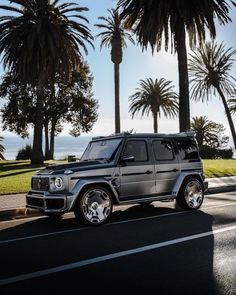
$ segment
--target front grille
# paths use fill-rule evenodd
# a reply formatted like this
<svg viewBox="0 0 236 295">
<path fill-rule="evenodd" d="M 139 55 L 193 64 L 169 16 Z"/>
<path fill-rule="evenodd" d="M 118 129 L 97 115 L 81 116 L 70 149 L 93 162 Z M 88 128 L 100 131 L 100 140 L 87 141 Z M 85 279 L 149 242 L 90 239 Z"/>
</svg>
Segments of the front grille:
<svg viewBox="0 0 236 295">
<path fill-rule="evenodd" d="M 46 199 L 46 205 L 47 209 L 55 210 L 58 209 L 62 209 L 64 206 L 64 199 Z"/>
<path fill-rule="evenodd" d="M 31 186 L 33 190 L 44 191 L 49 191 L 50 186 L 49 183 L 49 178 L 43 177 L 38 177 L 36 178 L 32 178 L 32 181 Z"/>
<path fill-rule="evenodd" d="M 37 198 L 35 198 L 27 197 L 27 205 L 41 208 L 44 208 L 44 203 L 43 199 Z"/>
</svg>

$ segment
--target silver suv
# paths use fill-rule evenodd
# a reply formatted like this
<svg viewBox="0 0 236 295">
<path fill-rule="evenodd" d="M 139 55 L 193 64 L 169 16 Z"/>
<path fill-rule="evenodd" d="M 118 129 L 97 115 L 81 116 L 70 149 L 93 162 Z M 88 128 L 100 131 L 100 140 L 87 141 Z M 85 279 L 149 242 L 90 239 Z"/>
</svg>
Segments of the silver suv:
<svg viewBox="0 0 236 295">
<path fill-rule="evenodd" d="M 136 203 L 148 204 L 153 201 L 176 200 L 180 207 L 187 210 L 196 210 L 202 205 L 207 184 L 204 180 L 202 164 L 194 137 L 192 133 L 166 134 L 133 134 L 125 133 L 113 136 L 94 138 L 88 145 L 80 161 L 61 165 L 51 165 L 36 173 L 32 178 L 31 191 L 26 195 L 27 207 L 40 209 L 46 215 L 53 217 L 62 216 L 65 212 L 74 211 L 77 220 L 94 225 L 98 225 L 106 221 L 112 212 L 113 204 L 118 205 Z"/>
</svg>

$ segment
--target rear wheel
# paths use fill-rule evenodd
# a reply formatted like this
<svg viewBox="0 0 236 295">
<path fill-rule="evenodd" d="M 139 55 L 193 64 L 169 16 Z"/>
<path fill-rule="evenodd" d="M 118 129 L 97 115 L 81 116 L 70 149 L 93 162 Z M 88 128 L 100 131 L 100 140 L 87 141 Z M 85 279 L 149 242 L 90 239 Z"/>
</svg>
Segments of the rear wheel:
<svg viewBox="0 0 236 295">
<path fill-rule="evenodd" d="M 113 205 L 111 193 L 106 189 L 100 186 L 90 186 L 85 189 L 79 197 L 75 205 L 74 212 L 75 216 L 80 222 L 92 225 L 99 225 L 105 222 L 110 216 L 112 212 Z"/>
<path fill-rule="evenodd" d="M 201 207 L 202 204 L 204 199 L 204 190 L 201 181 L 195 178 L 190 178 L 186 180 L 185 180 L 178 195 L 176 200 L 178 205 L 183 209 L 190 210 L 195 210 Z"/>
</svg>

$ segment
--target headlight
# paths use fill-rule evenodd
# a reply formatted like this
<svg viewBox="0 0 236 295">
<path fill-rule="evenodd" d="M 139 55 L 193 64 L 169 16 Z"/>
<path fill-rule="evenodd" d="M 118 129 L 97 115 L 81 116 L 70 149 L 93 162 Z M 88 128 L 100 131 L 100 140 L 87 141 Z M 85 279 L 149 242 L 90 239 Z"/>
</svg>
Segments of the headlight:
<svg viewBox="0 0 236 295">
<path fill-rule="evenodd" d="M 64 186 L 63 179 L 60 177 L 56 177 L 54 183 L 56 189 L 61 190 L 65 187 Z"/>
</svg>

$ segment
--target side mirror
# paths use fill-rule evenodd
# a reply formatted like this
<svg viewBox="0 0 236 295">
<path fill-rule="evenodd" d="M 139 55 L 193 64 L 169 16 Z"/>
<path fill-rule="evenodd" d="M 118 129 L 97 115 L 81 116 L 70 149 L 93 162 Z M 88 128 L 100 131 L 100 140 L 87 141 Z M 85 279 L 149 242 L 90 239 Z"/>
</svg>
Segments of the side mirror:
<svg viewBox="0 0 236 295">
<path fill-rule="evenodd" d="M 135 159 L 135 157 L 131 155 L 124 155 L 121 157 L 121 161 L 124 162 L 133 162 Z"/>
</svg>

